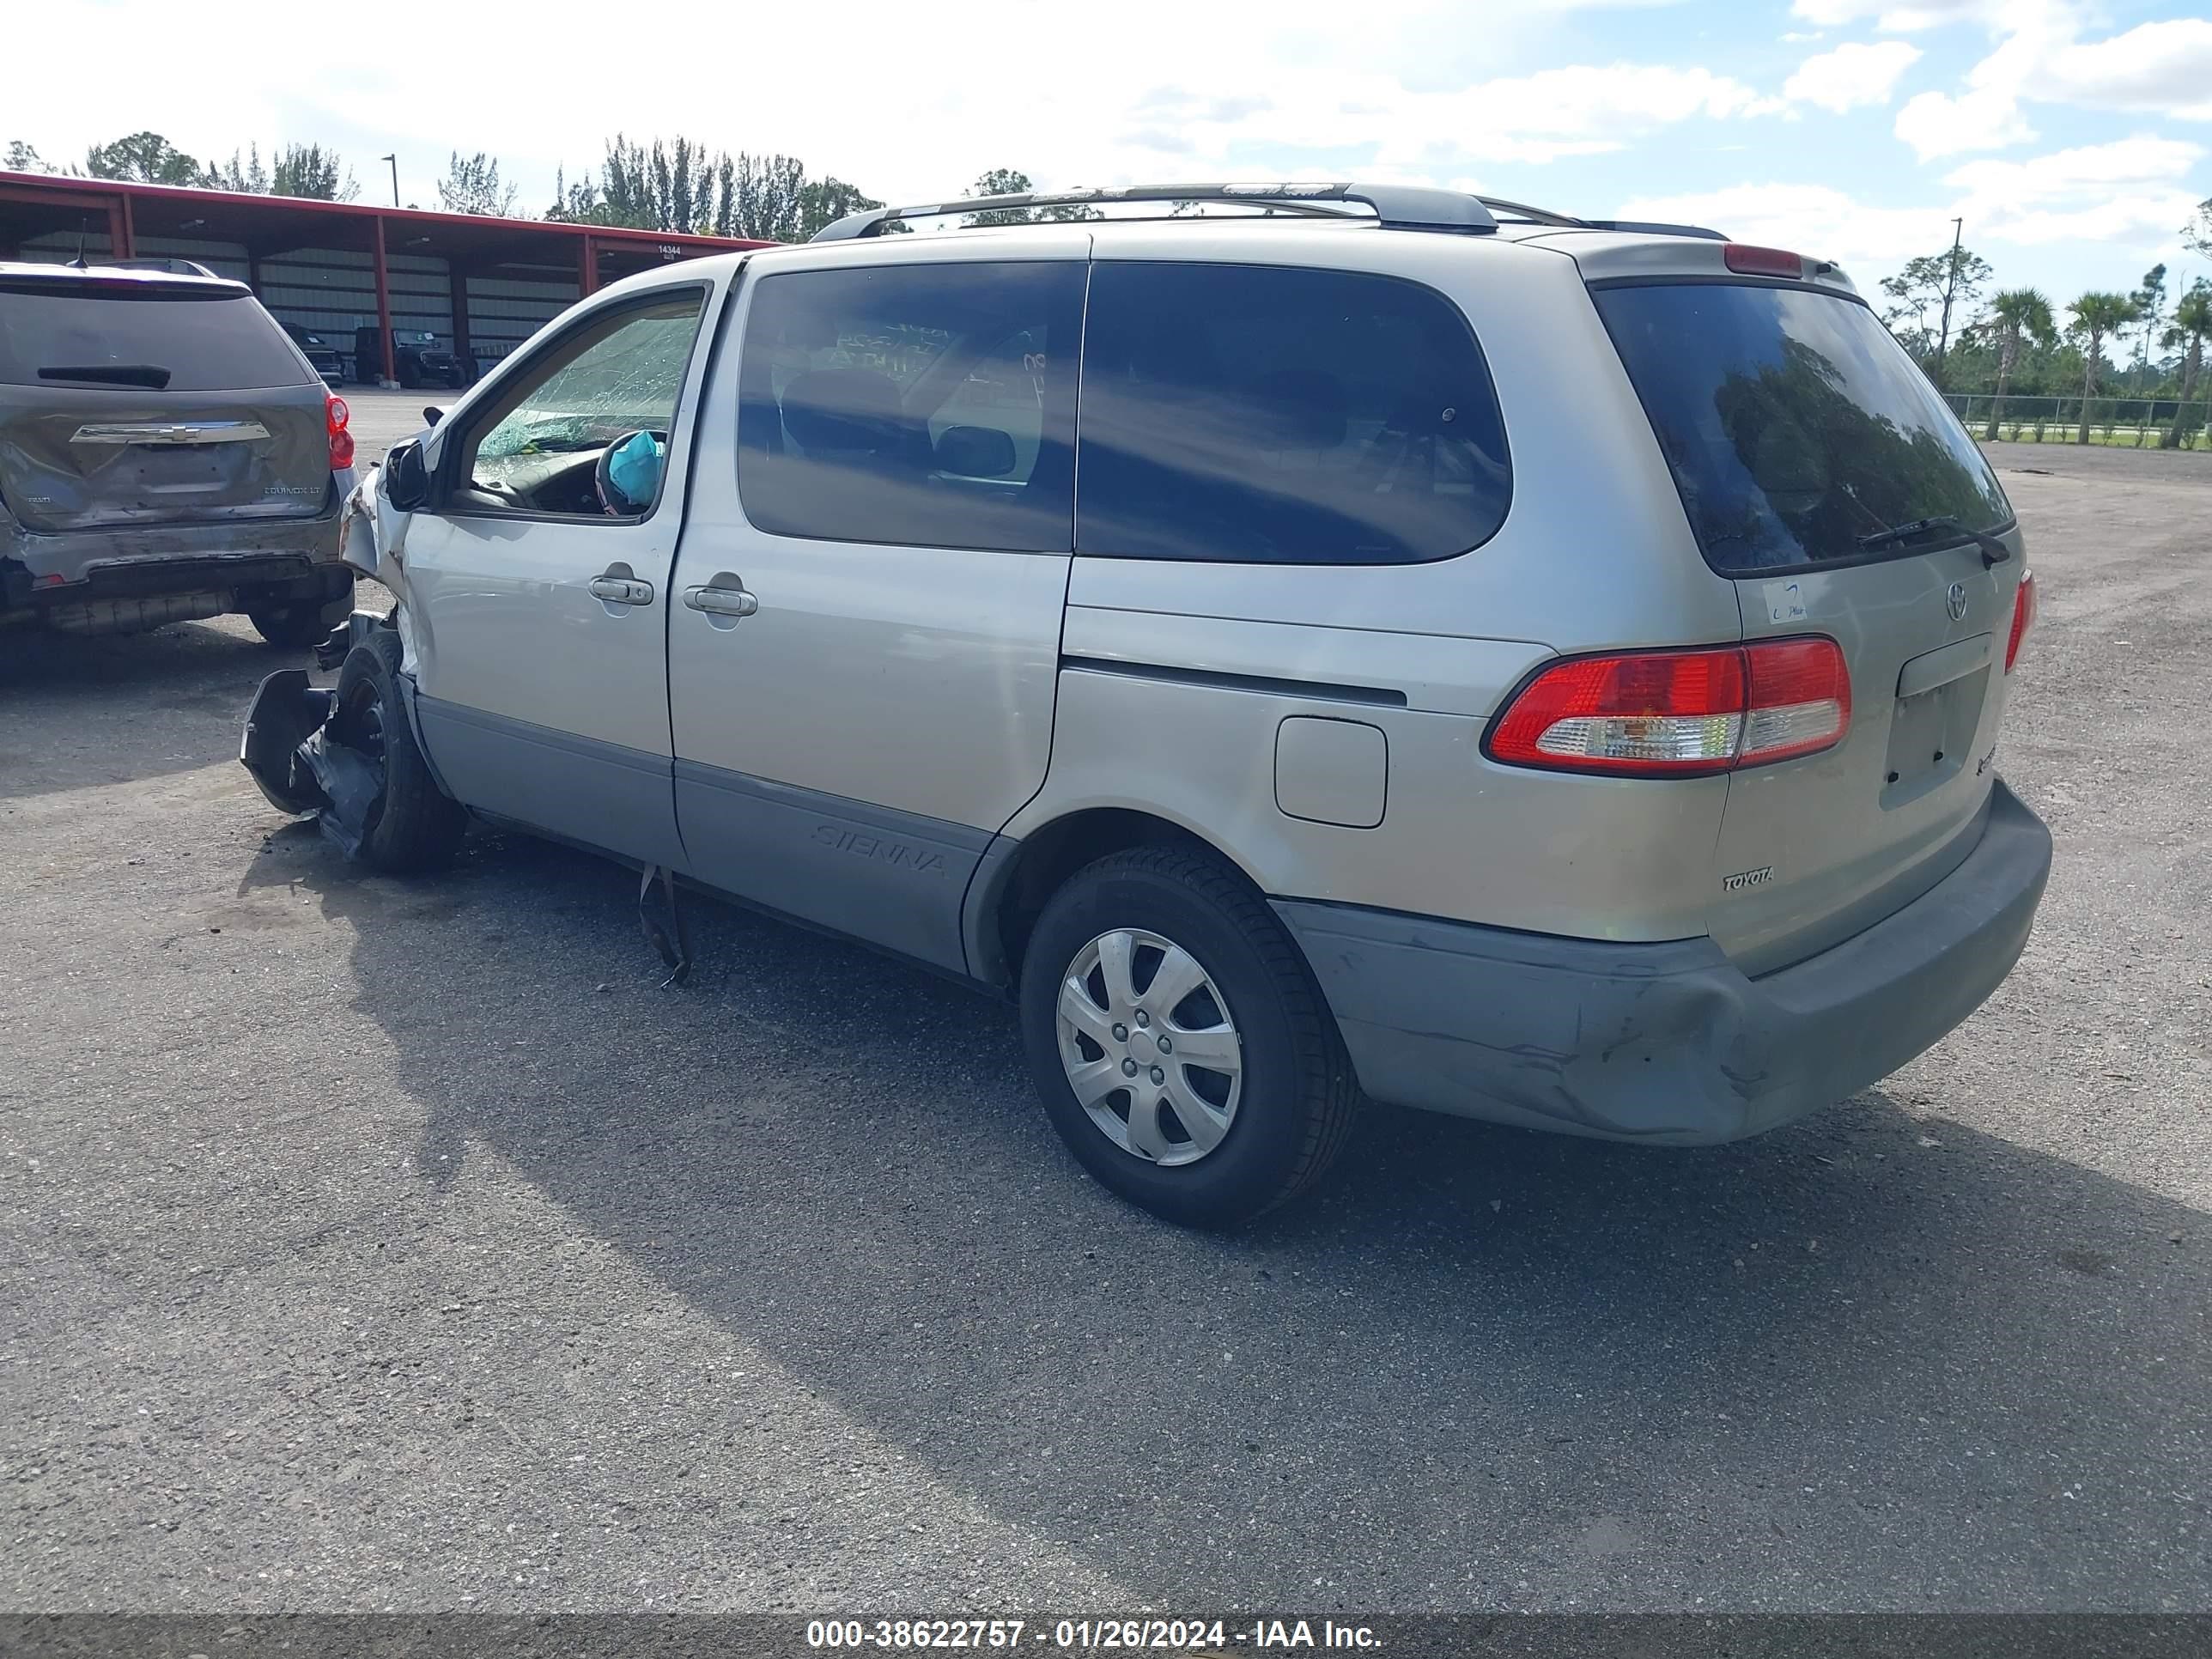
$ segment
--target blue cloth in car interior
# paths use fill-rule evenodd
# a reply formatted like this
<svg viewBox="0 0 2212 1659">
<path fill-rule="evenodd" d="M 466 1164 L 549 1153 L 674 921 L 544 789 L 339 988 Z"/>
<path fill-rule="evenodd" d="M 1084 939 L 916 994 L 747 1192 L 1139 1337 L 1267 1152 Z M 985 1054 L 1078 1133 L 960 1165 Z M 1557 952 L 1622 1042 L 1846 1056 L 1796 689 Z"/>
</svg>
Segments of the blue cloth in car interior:
<svg viewBox="0 0 2212 1659">
<path fill-rule="evenodd" d="M 665 454 L 665 442 L 648 431 L 638 431 L 623 442 L 608 461 L 608 476 L 614 487 L 626 500 L 641 507 L 656 499 Z"/>
</svg>

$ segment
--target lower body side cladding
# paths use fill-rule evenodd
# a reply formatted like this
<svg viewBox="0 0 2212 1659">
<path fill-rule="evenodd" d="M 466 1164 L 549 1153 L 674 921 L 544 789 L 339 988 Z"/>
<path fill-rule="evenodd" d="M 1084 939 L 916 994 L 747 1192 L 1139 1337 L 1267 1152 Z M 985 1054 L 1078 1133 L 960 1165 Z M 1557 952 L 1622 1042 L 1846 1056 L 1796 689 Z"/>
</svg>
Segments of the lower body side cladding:
<svg viewBox="0 0 2212 1659">
<path fill-rule="evenodd" d="M 1869 1086 L 1932 1045 L 1979 1006 L 2003 980 L 2024 949 L 2051 866 L 2051 839 L 2040 820 L 2000 782 L 1993 791 L 1974 849 L 1944 881 L 1879 923 L 1788 969 L 1747 979 L 1709 939 L 1640 945 L 1550 937 L 1341 905 L 1278 899 L 1275 908 L 1302 945 L 1331 1006 L 1363 1085 L 1375 1097 L 1407 1107 L 1599 1138 L 1688 1146 L 1727 1141 L 1774 1127 Z"/>
</svg>

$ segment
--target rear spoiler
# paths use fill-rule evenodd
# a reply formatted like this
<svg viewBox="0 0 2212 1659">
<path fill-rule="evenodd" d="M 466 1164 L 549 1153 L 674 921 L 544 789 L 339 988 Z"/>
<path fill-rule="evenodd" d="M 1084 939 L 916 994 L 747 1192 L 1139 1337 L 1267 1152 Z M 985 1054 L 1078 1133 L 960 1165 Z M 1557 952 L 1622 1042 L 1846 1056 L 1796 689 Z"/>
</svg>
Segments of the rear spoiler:
<svg viewBox="0 0 2212 1659">
<path fill-rule="evenodd" d="M 0 266 L 0 290 L 21 294 L 54 294 L 115 297 L 217 299 L 252 296 L 252 289 L 244 283 L 207 274 L 122 265 L 49 265 L 11 262 Z"/>
<path fill-rule="evenodd" d="M 1723 233 L 1705 227 L 1667 222 L 1613 220 L 1588 220 L 1582 222 L 1589 228 L 1624 233 L 1678 235 L 1726 242 L 1729 239 Z"/>
</svg>

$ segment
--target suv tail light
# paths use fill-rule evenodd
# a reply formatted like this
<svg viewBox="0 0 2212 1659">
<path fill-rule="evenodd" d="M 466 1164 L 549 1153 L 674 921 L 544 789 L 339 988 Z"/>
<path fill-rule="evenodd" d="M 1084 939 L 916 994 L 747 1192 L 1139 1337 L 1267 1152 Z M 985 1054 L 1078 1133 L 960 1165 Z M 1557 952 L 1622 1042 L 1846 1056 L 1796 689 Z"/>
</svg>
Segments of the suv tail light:
<svg viewBox="0 0 2212 1659">
<path fill-rule="evenodd" d="M 2037 590 L 2033 572 L 2024 572 L 2018 586 L 2004 663 L 2004 672 L 2008 674 L 2013 669 L 2026 636 L 2035 623 L 2038 607 Z"/>
<path fill-rule="evenodd" d="M 1703 775 L 1812 754 L 1838 744 L 1850 727 L 1850 696 L 1848 670 L 1838 645 L 1826 637 L 1804 637 L 1692 651 L 1642 652 L 1564 661 L 1539 671 L 1498 716 L 1485 744 L 1491 759 L 1522 766 L 1620 775 Z"/>
<path fill-rule="evenodd" d="M 348 428 L 349 409 L 344 400 L 334 394 L 326 393 L 326 425 L 329 449 L 329 465 L 333 471 L 351 466 L 355 458 L 355 441 Z"/>
</svg>

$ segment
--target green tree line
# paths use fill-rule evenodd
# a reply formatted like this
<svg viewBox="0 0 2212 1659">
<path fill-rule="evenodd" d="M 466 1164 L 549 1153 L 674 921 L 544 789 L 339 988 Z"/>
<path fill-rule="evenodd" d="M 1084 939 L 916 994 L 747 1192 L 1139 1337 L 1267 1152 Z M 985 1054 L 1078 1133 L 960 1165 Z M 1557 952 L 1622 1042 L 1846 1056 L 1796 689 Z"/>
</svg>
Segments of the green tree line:
<svg viewBox="0 0 2212 1659">
<path fill-rule="evenodd" d="M 58 166 L 47 162 L 33 145 L 19 139 L 8 143 L 3 165 L 9 170 L 150 183 L 325 200 L 350 201 L 358 195 L 358 185 L 335 151 L 316 143 L 274 146 L 265 163 L 257 143 L 234 152 L 228 160 L 199 161 L 156 132 L 143 131 L 88 148 L 82 166 Z"/>
<path fill-rule="evenodd" d="M 2204 409 L 2186 406 L 2212 392 L 2203 371 L 2207 342 L 2212 339 L 2212 280 L 2199 275 L 2181 288 L 2165 264 L 2154 265 L 2131 289 L 2090 289 L 2062 304 L 2034 287 L 1996 288 L 1993 267 L 1964 246 L 1914 258 L 1881 284 L 1884 321 L 1941 388 L 1950 392 L 1993 395 L 1983 435 L 1994 437 L 2002 399 L 2015 398 L 2174 399 L 2183 405 L 2161 441 L 2175 447 L 2205 420 Z M 2184 232 L 2185 244 L 2212 260 L 2212 201 L 2205 202 Z M 2076 441 L 2087 441 L 2087 422 L 2082 422 Z"/>
<path fill-rule="evenodd" d="M 538 216 L 519 208 L 519 187 L 501 178 L 500 161 L 487 152 L 453 153 L 435 190 L 441 210 L 696 234 L 803 241 L 839 217 L 884 205 L 856 185 L 832 176 L 812 177 L 801 160 L 787 155 L 721 151 L 684 136 L 642 143 L 619 133 L 605 142 L 602 161 L 572 180 L 564 167 L 556 175 L 555 198 Z M 155 131 L 143 131 L 88 148 L 82 165 L 55 166 L 25 140 L 11 141 L 3 154 L 5 168 L 325 200 L 356 200 L 360 186 L 335 151 L 317 143 L 274 147 L 266 163 L 257 144 L 204 163 Z M 971 222 L 999 223 L 1097 216 L 1086 208 L 996 210 L 972 216 Z M 998 167 L 980 176 L 970 188 L 977 196 L 1026 193 L 1034 187 L 1025 173 Z"/>
</svg>

